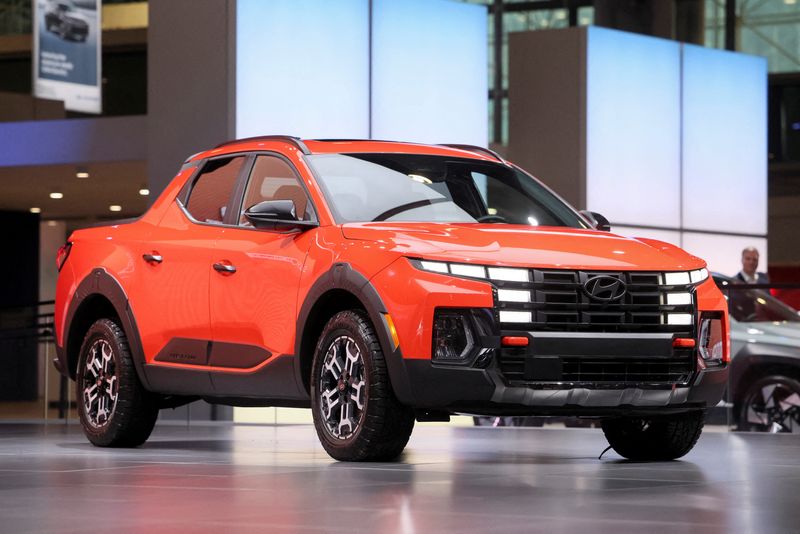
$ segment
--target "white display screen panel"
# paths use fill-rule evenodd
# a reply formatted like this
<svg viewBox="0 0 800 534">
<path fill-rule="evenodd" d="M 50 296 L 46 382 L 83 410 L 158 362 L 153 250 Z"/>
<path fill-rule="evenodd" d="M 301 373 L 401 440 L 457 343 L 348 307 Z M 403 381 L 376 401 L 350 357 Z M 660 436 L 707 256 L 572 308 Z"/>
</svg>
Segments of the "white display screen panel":
<svg viewBox="0 0 800 534">
<path fill-rule="evenodd" d="M 238 0 L 236 10 L 236 138 L 273 134 L 286 134 L 309 138 L 367 138 L 369 133 L 368 99 L 369 95 L 369 0 L 338 0 L 334 2 L 314 0 Z"/>
<path fill-rule="evenodd" d="M 429 143 L 460 143 L 486 146 L 488 141 L 487 90 L 487 7 L 445 0 L 374 0 L 372 18 L 372 137 L 376 139 L 402 140 Z"/>
<path fill-rule="evenodd" d="M 33 0 L 33 92 L 36 97 L 63 101 L 66 110 L 88 113 L 102 113 L 101 89 L 101 34 L 101 0 Z"/>
<path fill-rule="evenodd" d="M 611 230 L 613 233 L 628 237 L 654 239 L 675 245 L 681 247 L 681 233 L 678 231 L 673 231 L 660 229 L 646 228 L 636 228 L 621 226 L 612 226 Z"/>
<path fill-rule="evenodd" d="M 693 254 L 705 260 L 708 264 L 709 270 L 730 276 L 736 275 L 741 269 L 741 251 L 747 247 L 754 247 L 758 249 L 760 258 L 758 272 L 767 272 L 767 239 L 746 237 L 719 235 L 690 232 L 683 232 L 683 239 L 684 249 Z"/>
<path fill-rule="evenodd" d="M 767 62 L 764 58 L 688 45 L 684 45 L 683 55 L 683 224 L 684 228 L 758 234 L 767 234 Z"/>
<path fill-rule="evenodd" d="M 587 209 L 601 213 L 614 223 L 677 228 L 680 224 L 680 47 L 677 42 L 595 27 L 588 27 L 586 87 L 587 108 L 586 139 L 587 149 L 586 166 Z"/>
</svg>

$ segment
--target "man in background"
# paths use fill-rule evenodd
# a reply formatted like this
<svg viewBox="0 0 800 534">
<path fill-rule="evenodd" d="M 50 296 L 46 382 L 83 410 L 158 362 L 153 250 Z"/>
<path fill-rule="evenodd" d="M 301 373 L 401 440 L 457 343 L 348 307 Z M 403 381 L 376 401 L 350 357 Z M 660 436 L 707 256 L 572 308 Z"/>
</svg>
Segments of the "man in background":
<svg viewBox="0 0 800 534">
<path fill-rule="evenodd" d="M 746 284 L 764 284 L 769 283 L 769 278 L 767 274 L 762 272 L 757 272 L 759 260 L 759 253 L 757 249 L 753 247 L 747 247 L 742 252 L 741 260 L 742 266 L 742 270 L 734 277 Z"/>
</svg>

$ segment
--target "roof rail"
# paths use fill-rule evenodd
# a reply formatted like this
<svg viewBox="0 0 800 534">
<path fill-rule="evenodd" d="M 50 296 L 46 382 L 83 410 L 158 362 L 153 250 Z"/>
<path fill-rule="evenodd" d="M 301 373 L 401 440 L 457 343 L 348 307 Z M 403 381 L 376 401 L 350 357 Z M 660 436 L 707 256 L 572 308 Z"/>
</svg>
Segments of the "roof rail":
<svg viewBox="0 0 800 534">
<path fill-rule="evenodd" d="M 284 135 L 267 135 L 265 136 L 258 136 L 232 140 L 219 144 L 214 148 L 219 148 L 244 142 L 265 141 L 282 141 L 293 145 L 305 155 L 309 155 L 312 153 L 299 137 Z"/>
<path fill-rule="evenodd" d="M 448 143 L 439 145 L 442 146 L 463 150 L 471 152 L 490 156 L 494 158 L 500 162 L 505 164 L 507 163 L 505 159 L 501 157 L 498 153 L 490 149 L 478 146 L 473 145 L 461 144 L 446 144 Z"/>
<path fill-rule="evenodd" d="M 323 142 L 369 142 L 392 143 L 407 143 L 403 141 L 389 140 L 372 139 L 342 138 L 327 138 L 325 139 L 313 139 L 314 141 Z"/>
</svg>

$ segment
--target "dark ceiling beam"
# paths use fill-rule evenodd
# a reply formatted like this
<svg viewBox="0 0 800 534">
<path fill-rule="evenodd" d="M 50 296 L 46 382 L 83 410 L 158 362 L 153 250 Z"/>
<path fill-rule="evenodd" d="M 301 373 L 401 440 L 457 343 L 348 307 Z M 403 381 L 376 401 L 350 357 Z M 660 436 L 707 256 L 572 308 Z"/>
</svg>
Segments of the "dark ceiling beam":
<svg viewBox="0 0 800 534">
<path fill-rule="evenodd" d="M 568 9 L 572 8 L 576 9 L 580 7 L 588 7 L 594 5 L 594 0 L 540 0 L 538 1 L 532 1 L 508 3 L 503 2 L 502 11 L 507 13 L 525 11 L 561 9 Z M 489 5 L 489 12 L 493 13 L 495 9 L 495 2 Z"/>
</svg>

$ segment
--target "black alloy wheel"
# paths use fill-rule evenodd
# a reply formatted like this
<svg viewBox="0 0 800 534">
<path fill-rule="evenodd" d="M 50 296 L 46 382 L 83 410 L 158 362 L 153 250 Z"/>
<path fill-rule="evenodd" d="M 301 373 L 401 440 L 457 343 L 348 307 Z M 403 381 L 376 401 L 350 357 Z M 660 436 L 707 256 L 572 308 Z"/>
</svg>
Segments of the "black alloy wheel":
<svg viewBox="0 0 800 534">
<path fill-rule="evenodd" d="M 321 371 L 319 391 L 321 415 L 327 431 L 336 439 L 345 440 L 351 437 L 363 422 L 364 411 L 366 400 L 366 382 L 363 355 L 355 340 L 347 335 L 341 335 L 331 341 L 325 354 Z"/>
<path fill-rule="evenodd" d="M 743 398 L 740 408 L 738 430 L 778 433 L 791 433 L 800 434 L 800 382 L 793 378 L 781 375 L 771 375 L 759 379 L 750 386 Z"/>
<path fill-rule="evenodd" d="M 82 382 L 83 386 L 81 399 L 87 423 L 94 429 L 100 429 L 109 423 L 114 414 L 119 396 L 119 378 L 111 344 L 104 337 L 97 337 L 87 349 L 85 365 L 82 374 Z"/>
<path fill-rule="evenodd" d="M 80 350 L 76 379 L 76 390 L 79 416 L 85 434 L 91 443 L 98 446 L 115 447 L 135 447 L 145 442 L 153 430 L 159 411 L 157 397 L 144 389 L 137 376 L 126 335 L 120 326 L 110 319 L 100 319 L 89 328 Z"/>
</svg>

